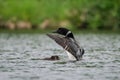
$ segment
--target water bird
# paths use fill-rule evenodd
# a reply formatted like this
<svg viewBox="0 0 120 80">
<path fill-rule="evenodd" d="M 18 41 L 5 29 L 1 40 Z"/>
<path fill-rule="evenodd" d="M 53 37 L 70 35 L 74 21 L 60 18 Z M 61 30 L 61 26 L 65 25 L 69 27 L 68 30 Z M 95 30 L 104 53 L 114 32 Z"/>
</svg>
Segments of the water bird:
<svg viewBox="0 0 120 80">
<path fill-rule="evenodd" d="M 85 51 L 84 50 L 81 46 L 78 45 L 78 43 L 75 38 L 73 34 L 69 29 L 60 27 L 61 28 L 59 28 L 55 31 L 51 33 L 48 33 L 47 36 L 49 36 L 51 38 L 58 44 L 62 47 L 63 47 L 63 48 L 67 53 L 70 60 L 74 60 L 77 61 L 81 60 L 83 55 Z"/>
</svg>

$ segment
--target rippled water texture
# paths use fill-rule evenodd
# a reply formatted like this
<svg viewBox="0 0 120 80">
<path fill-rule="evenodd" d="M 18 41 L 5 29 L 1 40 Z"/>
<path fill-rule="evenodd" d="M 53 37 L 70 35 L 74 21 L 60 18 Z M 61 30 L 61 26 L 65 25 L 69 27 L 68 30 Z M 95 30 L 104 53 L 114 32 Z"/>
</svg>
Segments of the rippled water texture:
<svg viewBox="0 0 120 80">
<path fill-rule="evenodd" d="M 75 35 L 75 36 L 80 44 L 84 47 L 85 51 L 85 56 L 84 54 L 83 60 L 76 62 L 70 62 L 68 59 L 67 55 L 61 47 L 59 46 L 52 40 L 45 35 L 43 34 L 17 34 L 6 34 L 2 33 L 4 34 L 0 34 L 0 80 L 120 80 L 120 35 L 118 34 L 83 34 Z M 51 61 L 39 60 L 42 58 L 49 57 L 53 55 L 58 55 L 61 59 L 57 61 Z"/>
</svg>

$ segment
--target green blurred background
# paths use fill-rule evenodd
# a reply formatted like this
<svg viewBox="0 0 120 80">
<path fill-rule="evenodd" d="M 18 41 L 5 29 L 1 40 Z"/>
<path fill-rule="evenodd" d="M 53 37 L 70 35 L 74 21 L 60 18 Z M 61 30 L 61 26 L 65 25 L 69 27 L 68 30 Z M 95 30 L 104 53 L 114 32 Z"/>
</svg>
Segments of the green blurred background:
<svg viewBox="0 0 120 80">
<path fill-rule="evenodd" d="M 20 30 L 22 29 L 27 30 L 41 30 L 54 29 L 58 27 L 65 27 L 77 30 L 82 30 L 80 29 L 89 30 L 108 30 L 115 31 L 120 30 L 120 0 L 0 0 L 0 29 Z"/>
</svg>

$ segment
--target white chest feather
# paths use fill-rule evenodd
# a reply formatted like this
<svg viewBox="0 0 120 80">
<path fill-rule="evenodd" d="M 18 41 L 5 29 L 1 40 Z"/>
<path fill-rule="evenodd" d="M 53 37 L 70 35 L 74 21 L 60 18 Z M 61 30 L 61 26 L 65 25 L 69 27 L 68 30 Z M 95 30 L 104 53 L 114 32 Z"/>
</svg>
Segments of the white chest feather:
<svg viewBox="0 0 120 80">
<path fill-rule="evenodd" d="M 76 60 L 76 59 L 72 54 L 67 51 L 66 52 L 70 60 Z"/>
</svg>

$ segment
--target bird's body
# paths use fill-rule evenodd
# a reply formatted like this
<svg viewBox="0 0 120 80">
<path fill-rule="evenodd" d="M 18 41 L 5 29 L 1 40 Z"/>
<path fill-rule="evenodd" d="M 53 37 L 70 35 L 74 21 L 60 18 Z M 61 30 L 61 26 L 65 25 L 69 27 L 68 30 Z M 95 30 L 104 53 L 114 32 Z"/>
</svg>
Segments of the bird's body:
<svg viewBox="0 0 120 80">
<path fill-rule="evenodd" d="M 76 59 L 70 52 L 66 51 L 67 54 L 69 59 L 72 60 L 76 60 Z"/>
<path fill-rule="evenodd" d="M 55 32 L 50 34 L 46 34 L 51 38 L 57 43 L 65 49 L 67 53 L 70 60 L 77 60 L 77 61 L 81 59 L 84 53 L 84 49 L 81 48 L 78 44 L 73 35 L 71 31 L 65 28 L 60 28 Z"/>
</svg>

